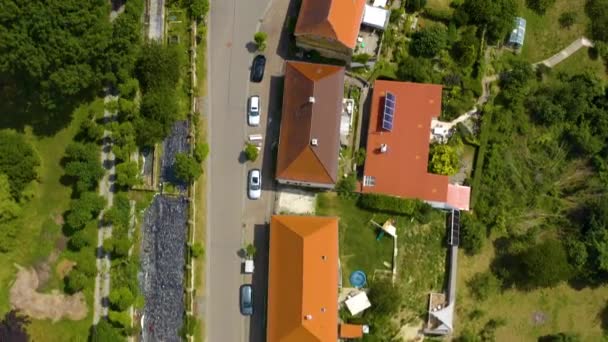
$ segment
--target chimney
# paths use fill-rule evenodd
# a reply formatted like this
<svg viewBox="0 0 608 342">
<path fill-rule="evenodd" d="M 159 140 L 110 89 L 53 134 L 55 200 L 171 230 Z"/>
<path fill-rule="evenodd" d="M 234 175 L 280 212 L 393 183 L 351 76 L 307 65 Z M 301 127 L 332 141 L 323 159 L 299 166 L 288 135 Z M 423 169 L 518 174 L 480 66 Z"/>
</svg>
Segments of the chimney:
<svg viewBox="0 0 608 342">
<path fill-rule="evenodd" d="M 305 316 L 305 320 L 312 320 L 313 316 L 312 318 L 312 315 L 308 314 L 306 315 Z"/>
<path fill-rule="evenodd" d="M 314 96 L 310 96 L 308 99 L 308 102 L 312 104 L 316 103 L 315 102 L 315 98 Z"/>
<path fill-rule="evenodd" d="M 382 153 L 386 153 L 388 151 L 388 147 L 387 144 L 381 144 L 380 147 L 380 152 Z"/>
<path fill-rule="evenodd" d="M 314 138 L 312 138 L 311 141 L 311 145 L 314 146 L 318 146 L 318 139 Z"/>
</svg>

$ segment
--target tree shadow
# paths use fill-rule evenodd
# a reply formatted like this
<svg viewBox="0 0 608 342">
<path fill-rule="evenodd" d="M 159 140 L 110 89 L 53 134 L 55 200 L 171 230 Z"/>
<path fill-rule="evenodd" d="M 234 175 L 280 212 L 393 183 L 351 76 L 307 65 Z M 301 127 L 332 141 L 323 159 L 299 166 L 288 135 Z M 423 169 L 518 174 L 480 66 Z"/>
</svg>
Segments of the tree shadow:
<svg viewBox="0 0 608 342">
<path fill-rule="evenodd" d="M 600 320 L 600 325 L 601 327 L 604 332 L 608 332 L 608 305 L 606 305 L 598 314 L 597 318 Z"/>
<path fill-rule="evenodd" d="M 248 52 L 252 54 L 257 52 L 258 51 L 258 47 L 256 43 L 252 41 L 246 43 L 245 48 L 246 48 Z"/>
</svg>

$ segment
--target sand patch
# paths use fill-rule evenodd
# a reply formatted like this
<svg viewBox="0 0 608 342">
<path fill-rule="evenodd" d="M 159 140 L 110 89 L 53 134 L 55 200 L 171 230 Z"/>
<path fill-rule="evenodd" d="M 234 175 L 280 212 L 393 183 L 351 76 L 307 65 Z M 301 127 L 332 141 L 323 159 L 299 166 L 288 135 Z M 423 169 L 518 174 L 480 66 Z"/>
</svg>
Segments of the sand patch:
<svg viewBox="0 0 608 342">
<path fill-rule="evenodd" d="M 69 296 L 54 290 L 49 294 L 43 294 L 36 291 L 39 285 L 39 280 L 37 272 L 33 269 L 26 269 L 16 265 L 19 270 L 10 292 L 10 304 L 12 308 L 17 309 L 29 316 L 35 319 L 49 319 L 56 321 L 65 318 L 72 320 L 80 320 L 86 317 L 88 309 L 82 292 Z"/>
</svg>

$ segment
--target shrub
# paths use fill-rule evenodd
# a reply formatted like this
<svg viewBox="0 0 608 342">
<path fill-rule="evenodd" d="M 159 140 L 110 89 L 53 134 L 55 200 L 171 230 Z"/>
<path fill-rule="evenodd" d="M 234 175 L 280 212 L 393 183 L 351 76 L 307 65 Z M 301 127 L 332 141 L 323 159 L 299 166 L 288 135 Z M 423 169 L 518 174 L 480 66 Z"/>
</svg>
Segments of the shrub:
<svg viewBox="0 0 608 342">
<path fill-rule="evenodd" d="M 190 246 L 190 250 L 192 257 L 197 258 L 204 255 L 204 248 L 200 243 L 196 243 Z"/>
<path fill-rule="evenodd" d="M 542 15 L 554 4 L 556 0 L 527 0 L 526 2 L 528 7 L 532 9 L 539 14 Z"/>
<path fill-rule="evenodd" d="M 206 143 L 198 143 L 195 145 L 194 152 L 194 157 L 198 163 L 201 163 L 206 160 L 207 157 L 209 153 L 209 145 Z"/>
<path fill-rule="evenodd" d="M 355 62 L 363 64 L 366 64 L 369 60 L 371 57 L 372 56 L 366 53 L 361 53 L 353 56 L 352 61 Z"/>
<path fill-rule="evenodd" d="M 78 251 L 83 248 L 86 247 L 93 245 L 94 242 L 90 234 L 89 234 L 84 230 L 82 230 L 77 232 L 69 239 L 68 246 L 71 250 Z"/>
<path fill-rule="evenodd" d="M 129 161 L 118 164 L 116 167 L 116 184 L 121 187 L 130 188 L 135 185 L 139 184 L 141 181 L 139 175 L 139 168 L 136 162 L 130 161 Z"/>
<path fill-rule="evenodd" d="M 410 12 L 414 12 L 418 11 L 422 9 L 426 6 L 427 0 L 406 0 L 405 4 L 405 8 Z"/>
<path fill-rule="evenodd" d="M 362 194 L 359 199 L 357 205 L 365 209 L 379 211 L 400 215 L 404 215 L 413 216 L 421 207 L 429 205 L 427 204 L 415 199 L 406 199 L 378 194 Z"/>
<path fill-rule="evenodd" d="M 570 28 L 576 21 L 577 13 L 572 11 L 568 11 L 561 14 L 558 20 L 561 27 L 564 28 Z"/>
<path fill-rule="evenodd" d="M 459 161 L 457 152 L 455 148 L 451 146 L 443 144 L 435 144 L 431 146 L 429 167 L 429 171 L 433 173 L 444 175 L 453 175 L 457 173 L 459 169 Z"/>
<path fill-rule="evenodd" d="M 66 293 L 73 294 L 83 289 L 87 285 L 88 277 L 84 273 L 80 271 L 75 267 L 68 275 L 68 276 L 64 278 Z"/>
<path fill-rule="evenodd" d="M 263 32 L 259 31 L 261 32 L 256 32 L 254 36 L 254 40 L 257 46 L 258 51 L 262 52 L 263 51 L 266 49 L 267 33 Z"/>
<path fill-rule="evenodd" d="M 175 161 L 174 166 L 175 174 L 177 178 L 186 183 L 190 183 L 194 181 L 201 175 L 202 171 L 199 163 L 192 157 L 184 153 L 178 153 L 175 157 Z"/>
<path fill-rule="evenodd" d="M 257 159 L 259 155 L 259 151 L 258 148 L 254 145 L 249 143 L 247 143 L 245 147 L 244 153 L 245 153 L 247 160 L 252 161 L 258 160 Z"/>
<path fill-rule="evenodd" d="M 447 46 L 447 32 L 445 28 L 441 26 L 430 26 L 432 27 L 425 28 L 417 32 L 413 35 L 411 44 L 410 45 L 410 50 L 413 55 L 419 57 L 433 57 L 436 55 Z"/>
<path fill-rule="evenodd" d="M 130 327 L 131 325 L 131 320 L 130 316 L 128 312 L 118 312 L 111 310 L 110 310 L 108 314 L 108 318 L 111 323 L 115 326 L 123 328 Z"/>
<path fill-rule="evenodd" d="M 354 160 L 357 165 L 363 165 L 365 161 L 366 157 L 366 152 L 365 148 L 360 148 L 356 151 L 355 155 L 355 159 Z"/>
<path fill-rule="evenodd" d="M 494 295 L 498 294 L 502 285 L 502 281 L 496 277 L 493 273 L 489 272 L 475 274 L 468 283 L 469 288 L 474 298 L 478 300 L 483 301 Z"/>
<path fill-rule="evenodd" d="M 472 255 L 478 254 L 482 249 L 486 239 L 486 229 L 484 225 L 479 221 L 474 218 L 471 214 L 467 213 L 461 213 L 461 233 L 460 246 L 464 249 L 467 254 Z"/>
<path fill-rule="evenodd" d="M 354 174 L 349 174 L 348 176 L 340 179 L 337 183 L 335 189 L 339 196 L 348 197 L 350 197 L 356 190 L 356 178 Z"/>
<path fill-rule="evenodd" d="M 109 295 L 109 299 L 111 306 L 119 311 L 123 311 L 132 305 L 134 301 L 134 297 L 128 287 L 121 287 L 112 289 Z"/>
</svg>

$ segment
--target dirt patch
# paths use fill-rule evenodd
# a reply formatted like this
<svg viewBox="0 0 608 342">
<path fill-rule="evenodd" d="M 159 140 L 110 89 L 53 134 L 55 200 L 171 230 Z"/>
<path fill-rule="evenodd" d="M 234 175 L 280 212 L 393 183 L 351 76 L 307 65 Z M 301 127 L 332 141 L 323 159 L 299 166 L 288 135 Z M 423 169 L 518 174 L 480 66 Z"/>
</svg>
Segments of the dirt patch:
<svg viewBox="0 0 608 342">
<path fill-rule="evenodd" d="M 402 341 L 424 341 L 424 336 L 421 332 L 423 329 L 423 324 L 425 324 L 421 321 L 416 324 L 407 324 L 402 326 L 397 336 L 399 336 Z"/>
<path fill-rule="evenodd" d="M 87 308 L 83 293 L 80 292 L 70 296 L 59 293 L 55 289 L 49 294 L 42 294 L 35 291 L 39 286 L 38 272 L 33 269 L 26 269 L 19 266 L 15 266 L 19 269 L 14 283 L 10 290 L 10 304 L 12 308 L 17 309 L 29 316 L 35 319 L 50 319 L 55 322 L 63 318 L 74 320 L 80 320 L 85 318 L 87 314 Z"/>
<path fill-rule="evenodd" d="M 76 263 L 70 260 L 65 259 L 61 261 L 60 261 L 56 267 L 56 272 L 60 279 L 63 279 L 72 269 L 76 264 Z"/>
<path fill-rule="evenodd" d="M 64 218 L 62 214 L 56 214 L 53 219 L 54 223 L 60 226 L 62 226 L 64 223 Z"/>
<path fill-rule="evenodd" d="M 281 187 L 278 192 L 278 207 L 276 212 L 284 214 L 309 214 L 314 213 L 315 207 L 315 200 L 316 198 L 315 193 L 303 190 L 284 187 Z"/>
<path fill-rule="evenodd" d="M 36 263 L 34 266 L 34 270 L 36 273 L 38 286 L 35 288 L 40 291 L 47 283 L 50 277 L 51 265 L 57 261 L 59 254 L 58 250 L 54 250 L 49 256 L 47 260 L 42 262 Z"/>
</svg>

